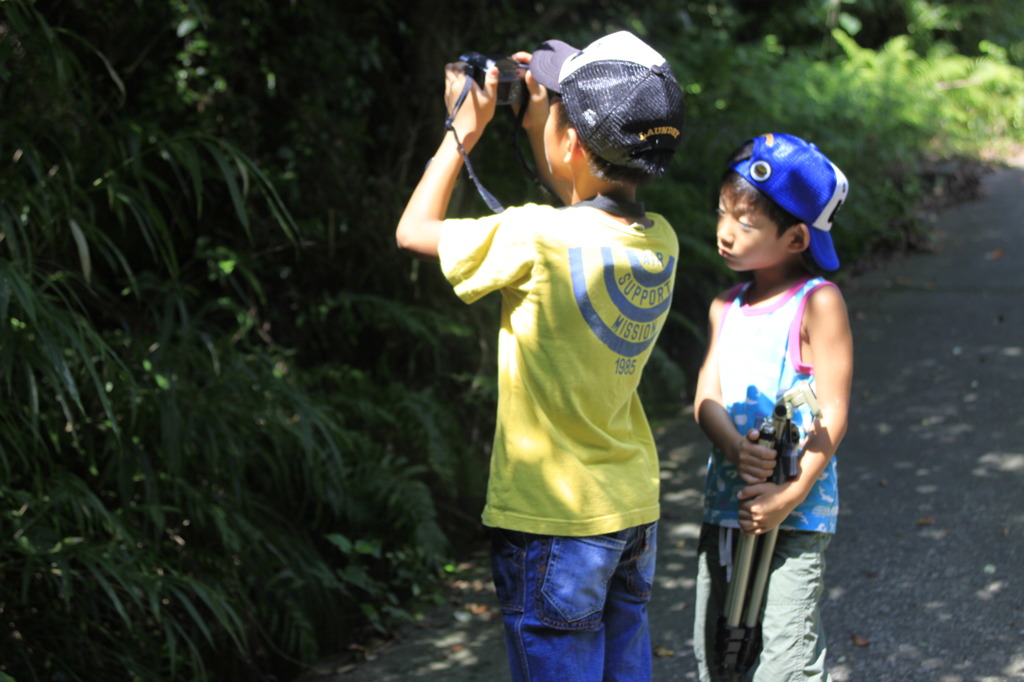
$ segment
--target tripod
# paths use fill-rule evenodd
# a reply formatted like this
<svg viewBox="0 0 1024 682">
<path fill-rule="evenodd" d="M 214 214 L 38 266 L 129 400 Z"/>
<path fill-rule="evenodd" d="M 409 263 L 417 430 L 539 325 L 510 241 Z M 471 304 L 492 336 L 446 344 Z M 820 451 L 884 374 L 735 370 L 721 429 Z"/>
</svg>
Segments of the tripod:
<svg viewBox="0 0 1024 682">
<path fill-rule="evenodd" d="M 732 672 L 743 674 L 751 668 L 759 655 L 761 644 L 759 619 L 778 531 L 777 526 L 762 536 L 740 534 L 723 613 L 718 619 L 715 647 L 716 660 L 720 674 Z M 805 403 L 815 419 L 822 415 L 810 383 L 803 381 L 782 395 L 775 404 L 771 418 L 761 426 L 758 444 L 773 448 L 776 452 L 776 465 L 772 480 L 777 483 L 794 478 L 799 474 L 799 430 L 793 422 L 793 410 Z M 758 550 L 759 554 L 756 573 L 751 583 L 751 569 Z"/>
</svg>

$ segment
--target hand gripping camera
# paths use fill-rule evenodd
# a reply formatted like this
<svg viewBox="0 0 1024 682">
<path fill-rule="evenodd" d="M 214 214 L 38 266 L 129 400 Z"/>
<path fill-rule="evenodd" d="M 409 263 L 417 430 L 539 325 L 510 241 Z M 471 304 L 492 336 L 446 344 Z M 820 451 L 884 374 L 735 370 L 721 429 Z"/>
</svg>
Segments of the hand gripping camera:
<svg viewBox="0 0 1024 682">
<path fill-rule="evenodd" d="M 498 71 L 497 105 L 524 104 L 528 98 L 528 92 L 523 79 L 527 66 L 507 57 L 489 56 L 470 51 L 461 55 L 458 61 L 465 64 L 465 73 L 475 81 L 482 89 L 487 71 L 497 65 Z"/>
<path fill-rule="evenodd" d="M 512 136 L 512 145 L 520 164 L 532 174 L 535 182 L 543 187 L 542 183 L 523 158 L 518 141 L 518 137 L 529 100 L 529 92 L 523 80 L 528 66 L 520 63 L 509 57 L 487 56 L 477 52 L 466 52 L 461 55 L 456 63 L 447 65 L 451 69 L 461 65 L 462 71 L 469 77 L 465 79 L 462 91 L 445 121 L 445 129 L 455 133 L 455 141 L 463 158 L 468 175 L 475 185 L 480 195 L 495 214 L 505 210 L 501 204 L 482 184 L 476 175 L 466 151 L 463 146 L 453 125 L 457 113 L 472 88 L 471 78 L 482 88 L 488 71 L 493 67 L 498 68 L 498 83 L 496 95 L 496 104 L 509 105 L 518 104 L 518 111 L 512 111 L 516 118 L 515 127 Z"/>
</svg>

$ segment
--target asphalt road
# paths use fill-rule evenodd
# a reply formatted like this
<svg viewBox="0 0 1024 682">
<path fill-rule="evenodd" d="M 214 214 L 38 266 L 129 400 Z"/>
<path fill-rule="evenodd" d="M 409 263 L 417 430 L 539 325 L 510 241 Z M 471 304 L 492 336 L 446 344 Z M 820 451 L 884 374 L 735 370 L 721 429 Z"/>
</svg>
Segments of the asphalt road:
<svg viewBox="0 0 1024 682">
<path fill-rule="evenodd" d="M 829 644 L 829 665 L 835 682 L 999 682 L 1024 679 L 1024 265 L 1024 169 L 999 170 L 983 179 L 983 197 L 945 212 L 937 218 L 935 251 L 898 258 L 843 283 L 854 331 L 856 364 L 849 432 L 840 449 L 840 516 L 838 532 L 827 553 L 826 590 L 822 607 Z M 421 679 L 460 682 L 508 681 L 501 631 L 483 559 L 453 589 L 452 604 L 404 632 L 401 639 L 365 651 L 369 660 L 352 664 L 348 656 L 327 662 L 302 679 L 323 682 L 404 682 Z M 696 547 L 707 445 L 690 417 L 684 416 L 658 433 L 663 465 L 663 518 L 660 526 L 657 586 L 650 609 L 655 651 L 654 682 L 696 679 L 691 648 Z"/>
</svg>

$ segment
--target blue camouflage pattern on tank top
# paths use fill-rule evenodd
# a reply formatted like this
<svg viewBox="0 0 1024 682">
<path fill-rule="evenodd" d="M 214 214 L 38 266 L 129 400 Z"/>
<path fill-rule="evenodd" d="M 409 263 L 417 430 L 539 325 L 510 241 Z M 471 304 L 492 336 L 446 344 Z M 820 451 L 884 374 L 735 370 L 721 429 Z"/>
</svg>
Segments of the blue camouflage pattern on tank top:
<svg viewBox="0 0 1024 682">
<path fill-rule="evenodd" d="M 738 431 L 742 434 L 759 426 L 771 413 L 778 397 L 801 381 L 808 381 L 814 386 L 813 368 L 800 366 L 800 342 L 799 331 L 806 297 L 819 286 L 831 284 L 820 278 L 809 278 L 790 289 L 780 302 L 766 309 L 746 307 L 743 302 L 749 284 L 738 288 L 720 323 L 718 342 L 719 370 L 723 401 Z M 734 466 L 721 451 L 713 447 L 708 462 L 705 490 L 705 522 L 729 527 L 738 527 L 738 493 L 745 485 Z M 838 508 L 836 457 L 833 457 L 807 497 L 779 527 L 785 529 L 835 533 Z M 806 441 L 806 434 L 812 420 L 807 405 L 795 409 L 794 422 L 799 430 L 801 451 Z"/>
</svg>

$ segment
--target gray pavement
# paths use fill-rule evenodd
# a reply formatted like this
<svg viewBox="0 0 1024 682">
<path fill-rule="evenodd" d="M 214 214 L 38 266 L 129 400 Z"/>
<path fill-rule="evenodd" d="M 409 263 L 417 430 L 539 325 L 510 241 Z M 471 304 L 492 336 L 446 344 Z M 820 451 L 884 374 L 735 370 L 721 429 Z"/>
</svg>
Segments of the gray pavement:
<svg viewBox="0 0 1024 682">
<path fill-rule="evenodd" d="M 1024 169 L 999 170 L 983 179 L 983 197 L 940 214 L 936 224 L 937 245 L 932 253 L 901 257 L 843 283 L 855 336 L 855 377 L 849 430 L 839 454 L 841 509 L 838 532 L 829 549 L 823 612 L 829 639 L 829 663 L 835 682 L 870 681 L 998 682 L 1024 679 L 1024 402 Z M 388 644 L 369 650 L 366 662 L 329 661 L 303 679 L 324 682 L 381 682 L 421 680 L 504 682 L 508 680 L 500 625 L 482 558 L 453 589 L 453 602 Z M 691 418 L 686 415 L 659 432 L 663 466 L 663 518 L 660 526 L 658 576 L 650 616 L 656 654 L 654 682 L 696 679 L 692 650 L 693 592 L 706 444 Z"/>
<path fill-rule="evenodd" d="M 824 610 L 836 680 L 934 680 L 944 682 L 1024 680 L 1024 455 L 1024 227 L 1024 171 L 1001 171 L 984 179 L 985 197 L 942 214 L 937 225 L 940 242 L 935 253 L 893 261 L 884 270 L 854 280 L 847 289 L 857 348 L 851 426 L 842 448 L 840 529 L 828 553 L 829 567 Z"/>
</svg>

